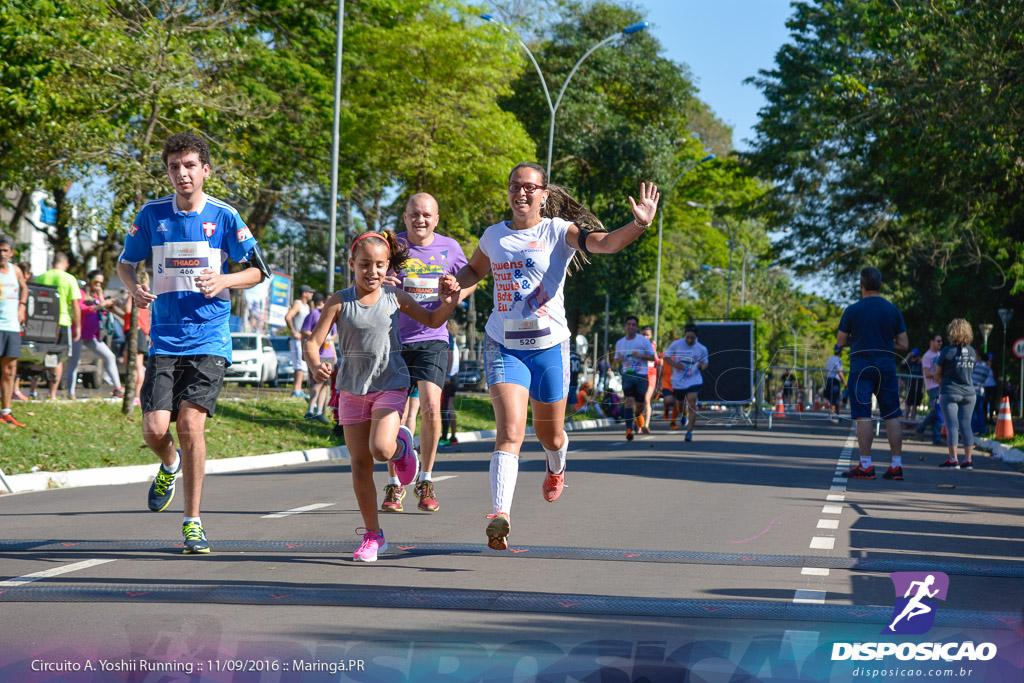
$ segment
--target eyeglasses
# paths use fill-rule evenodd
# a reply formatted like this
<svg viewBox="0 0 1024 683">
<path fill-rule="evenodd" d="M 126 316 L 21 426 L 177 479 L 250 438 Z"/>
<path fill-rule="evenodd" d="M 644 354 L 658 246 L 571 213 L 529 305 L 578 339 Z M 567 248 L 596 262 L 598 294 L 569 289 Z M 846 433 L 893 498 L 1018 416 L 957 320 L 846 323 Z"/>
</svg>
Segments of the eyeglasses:
<svg viewBox="0 0 1024 683">
<path fill-rule="evenodd" d="M 509 194 L 518 194 L 519 190 L 522 189 L 526 195 L 531 195 L 536 191 L 546 189 L 547 186 L 528 183 L 511 182 L 510 180 L 508 187 Z"/>
</svg>

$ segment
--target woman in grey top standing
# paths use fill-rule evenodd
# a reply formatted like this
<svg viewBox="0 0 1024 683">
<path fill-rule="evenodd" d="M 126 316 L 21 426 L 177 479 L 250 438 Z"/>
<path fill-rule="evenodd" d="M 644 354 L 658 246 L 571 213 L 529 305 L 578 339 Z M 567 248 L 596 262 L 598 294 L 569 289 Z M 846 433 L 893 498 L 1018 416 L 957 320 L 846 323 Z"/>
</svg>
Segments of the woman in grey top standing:
<svg viewBox="0 0 1024 683">
<path fill-rule="evenodd" d="M 411 431 L 400 423 L 409 384 L 409 374 L 401 355 L 402 344 L 399 332 L 399 312 L 426 326 L 436 328 L 445 324 L 458 302 L 459 285 L 453 275 L 445 275 L 440 279 L 439 296 L 442 306 L 432 311 L 423 308 L 405 291 L 392 286 L 382 286 L 388 270 L 399 270 L 408 255 L 408 247 L 400 244 L 392 232 L 365 232 L 353 241 L 349 262 L 354 278 L 354 286 L 331 294 L 311 335 L 303 344 L 312 382 L 329 381 L 333 371 L 332 362 L 321 362 L 319 350 L 334 323 L 338 328 L 338 368 L 335 385 L 338 394 L 336 416 L 338 424 L 342 425 L 351 460 L 353 484 L 364 525 L 363 543 L 353 556 L 354 561 L 372 562 L 387 546 L 378 519 L 378 506 L 373 478 L 374 461 L 394 462 L 398 478 L 403 486 L 415 480 L 419 468 Z"/>
<path fill-rule="evenodd" d="M 938 400 L 947 429 L 948 459 L 938 467 L 949 469 L 973 469 L 972 458 L 974 438 L 971 426 L 971 419 L 977 397 L 972 380 L 973 371 L 978 359 L 976 352 L 970 345 L 973 340 L 972 327 L 965 319 L 959 318 L 952 320 L 947 329 L 948 344 L 941 349 L 935 361 L 934 377 L 940 386 Z M 957 458 L 958 432 L 963 441 L 965 460 L 961 463 Z"/>
</svg>

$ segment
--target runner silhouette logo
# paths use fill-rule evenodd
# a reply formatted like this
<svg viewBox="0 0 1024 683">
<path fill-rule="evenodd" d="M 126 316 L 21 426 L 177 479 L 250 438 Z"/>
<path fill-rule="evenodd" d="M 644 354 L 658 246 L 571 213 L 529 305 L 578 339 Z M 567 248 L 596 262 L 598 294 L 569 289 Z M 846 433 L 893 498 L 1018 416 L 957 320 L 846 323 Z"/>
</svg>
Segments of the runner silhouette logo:
<svg viewBox="0 0 1024 683">
<path fill-rule="evenodd" d="M 880 633 L 887 634 L 916 635 L 925 633 L 933 627 L 936 614 L 936 600 L 945 600 L 949 585 L 949 577 L 943 572 L 895 572 L 890 575 L 895 590 L 895 603 L 890 624 Z"/>
</svg>

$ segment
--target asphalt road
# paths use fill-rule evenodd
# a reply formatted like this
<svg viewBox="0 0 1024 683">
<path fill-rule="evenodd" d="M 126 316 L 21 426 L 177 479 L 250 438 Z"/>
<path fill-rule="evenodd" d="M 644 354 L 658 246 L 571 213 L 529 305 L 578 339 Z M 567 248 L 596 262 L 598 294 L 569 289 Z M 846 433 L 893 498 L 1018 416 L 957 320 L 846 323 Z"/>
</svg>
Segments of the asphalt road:
<svg viewBox="0 0 1024 683">
<path fill-rule="evenodd" d="M 775 422 L 775 429 L 727 426 L 722 413 L 707 413 L 691 444 L 664 428 L 628 443 L 617 427 L 572 434 L 565 492 L 554 505 L 540 498 L 544 454 L 535 440 L 527 439 L 512 512 L 511 552 L 489 551 L 485 543 L 490 442 L 474 443 L 443 451 L 434 469 L 440 511 L 419 512 L 410 493 L 403 512 L 381 516 L 390 549 L 374 565 L 351 562 L 361 524 L 346 462 L 208 476 L 202 517 L 214 551 L 208 556 L 180 555 L 180 497 L 162 514 L 145 510 L 145 485 L 84 488 L 0 496 L 0 594 L 6 654 L 0 655 L 0 680 L 380 680 L 858 680 L 857 662 L 830 660 L 832 642 L 877 641 L 894 608 L 893 571 L 945 572 L 951 582 L 927 639 L 993 642 L 1000 655 L 948 680 L 1021 680 L 1024 534 L 1019 521 L 1024 475 L 986 456 L 975 457 L 976 471 L 940 472 L 941 450 L 918 442 L 906 443 L 903 482 L 836 480 L 854 449 L 849 422 L 834 425 L 814 416 Z M 877 466 L 889 463 L 883 435 L 875 449 Z M 121 671 L 99 672 L 99 659 L 123 662 Z M 175 668 L 173 679 L 139 665 Z"/>
</svg>

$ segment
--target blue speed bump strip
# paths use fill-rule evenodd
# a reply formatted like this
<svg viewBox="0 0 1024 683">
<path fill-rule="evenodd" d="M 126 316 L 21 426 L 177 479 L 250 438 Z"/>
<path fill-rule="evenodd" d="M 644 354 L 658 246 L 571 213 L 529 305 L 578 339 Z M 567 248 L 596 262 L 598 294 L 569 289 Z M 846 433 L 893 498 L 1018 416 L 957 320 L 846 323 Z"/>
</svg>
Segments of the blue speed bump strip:
<svg viewBox="0 0 1024 683">
<path fill-rule="evenodd" d="M 493 551 L 480 544 L 405 543 L 389 541 L 389 548 L 381 557 L 450 556 L 489 556 L 520 559 L 527 558 L 715 565 L 730 566 L 811 567 L 882 573 L 902 571 L 939 571 L 951 575 L 1004 578 L 1024 578 L 1024 563 L 994 563 L 878 558 L 855 558 L 789 555 L 716 553 L 678 550 L 673 551 L 641 549 L 541 546 L 510 546 L 509 551 Z M 125 552 L 148 551 L 180 553 L 180 543 L 177 547 L 165 540 L 110 541 L 100 540 L 49 540 L 0 540 L 0 552 Z M 229 541 L 219 540 L 214 543 L 215 552 L 323 554 L 349 554 L 358 548 L 358 542 L 312 541 Z"/>
<path fill-rule="evenodd" d="M 399 609 L 407 608 L 556 614 L 569 616 L 594 615 L 645 617 L 748 619 L 822 622 L 852 624 L 887 624 L 892 615 L 892 606 L 815 605 L 751 600 L 725 601 L 459 589 L 416 588 L 326 584 L 319 587 L 289 584 L 196 583 L 187 585 L 146 583 L 136 584 L 63 584 L 49 580 L 9 589 L 0 594 L 0 602 L 98 602 L 329 606 Z M 1020 613 L 967 611 L 941 609 L 936 616 L 935 625 L 963 628 L 1020 629 Z"/>
</svg>

